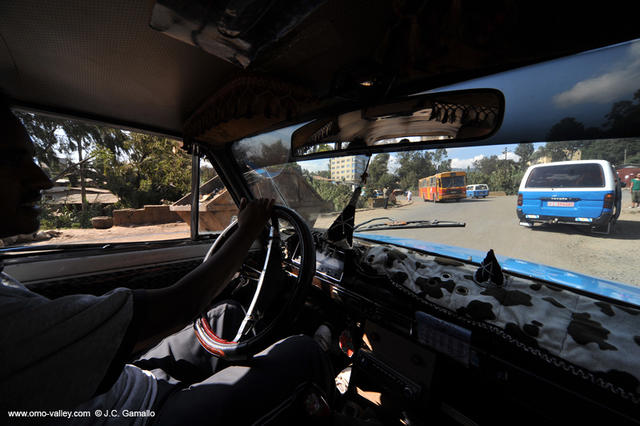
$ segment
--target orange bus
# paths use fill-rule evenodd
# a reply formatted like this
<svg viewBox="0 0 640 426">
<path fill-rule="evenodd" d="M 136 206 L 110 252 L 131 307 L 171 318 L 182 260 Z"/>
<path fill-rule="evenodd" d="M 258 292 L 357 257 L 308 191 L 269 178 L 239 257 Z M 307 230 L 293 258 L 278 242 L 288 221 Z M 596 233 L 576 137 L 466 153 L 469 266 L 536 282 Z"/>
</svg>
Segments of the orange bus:
<svg viewBox="0 0 640 426">
<path fill-rule="evenodd" d="M 466 197 L 466 172 L 443 172 L 432 176 L 423 178 L 419 180 L 419 193 L 424 201 L 431 201 L 438 202 L 438 201 L 454 199 L 457 201 Z"/>
</svg>

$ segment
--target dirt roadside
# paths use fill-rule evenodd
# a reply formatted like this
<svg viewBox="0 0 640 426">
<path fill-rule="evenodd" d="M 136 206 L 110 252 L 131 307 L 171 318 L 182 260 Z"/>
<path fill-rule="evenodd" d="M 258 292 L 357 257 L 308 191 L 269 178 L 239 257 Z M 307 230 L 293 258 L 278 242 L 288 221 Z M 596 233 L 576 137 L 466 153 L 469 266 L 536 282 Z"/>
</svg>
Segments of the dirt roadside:
<svg viewBox="0 0 640 426">
<path fill-rule="evenodd" d="M 62 229 L 52 230 L 58 235 L 47 240 L 21 244 L 22 245 L 67 244 L 102 243 L 127 242 L 172 240 L 175 239 L 190 238 L 189 226 L 185 223 L 176 222 L 178 223 L 172 223 L 157 225 L 122 227 L 117 226 L 107 229 Z M 41 230 L 42 233 L 48 230 Z"/>
</svg>

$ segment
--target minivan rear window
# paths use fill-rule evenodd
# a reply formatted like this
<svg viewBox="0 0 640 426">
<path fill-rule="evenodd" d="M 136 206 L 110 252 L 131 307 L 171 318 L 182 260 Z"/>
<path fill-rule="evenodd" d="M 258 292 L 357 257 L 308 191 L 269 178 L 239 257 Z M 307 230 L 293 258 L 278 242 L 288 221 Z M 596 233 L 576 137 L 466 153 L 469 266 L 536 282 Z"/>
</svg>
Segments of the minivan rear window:
<svg viewBox="0 0 640 426">
<path fill-rule="evenodd" d="M 593 163 L 591 164 L 570 164 L 545 166 L 534 168 L 531 172 L 527 180 L 525 187 L 530 188 L 564 188 L 568 187 L 593 188 L 604 187 L 604 176 L 602 168 L 600 164 Z"/>
</svg>

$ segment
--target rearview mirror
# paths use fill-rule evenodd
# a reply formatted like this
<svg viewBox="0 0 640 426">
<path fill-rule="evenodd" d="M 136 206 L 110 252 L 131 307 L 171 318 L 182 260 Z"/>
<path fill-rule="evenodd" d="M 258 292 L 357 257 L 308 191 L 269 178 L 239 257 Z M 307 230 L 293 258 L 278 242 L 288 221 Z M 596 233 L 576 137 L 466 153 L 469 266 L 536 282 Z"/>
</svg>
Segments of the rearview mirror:
<svg viewBox="0 0 640 426">
<path fill-rule="evenodd" d="M 504 97 L 500 91 L 491 89 L 475 89 L 460 91 L 431 93 L 413 96 L 392 102 L 369 106 L 359 109 L 317 119 L 310 122 L 297 129 L 291 136 L 291 153 L 293 161 L 326 157 L 347 153 L 354 154 L 423 149 L 437 145 L 488 138 L 498 130 L 504 114 Z"/>
</svg>

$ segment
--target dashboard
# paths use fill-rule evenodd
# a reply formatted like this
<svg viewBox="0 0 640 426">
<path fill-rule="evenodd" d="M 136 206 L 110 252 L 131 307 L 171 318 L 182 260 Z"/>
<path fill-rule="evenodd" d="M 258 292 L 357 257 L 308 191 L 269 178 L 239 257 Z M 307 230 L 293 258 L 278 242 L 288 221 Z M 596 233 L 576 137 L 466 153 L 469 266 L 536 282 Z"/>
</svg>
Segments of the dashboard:
<svg viewBox="0 0 640 426">
<path fill-rule="evenodd" d="M 622 397 L 603 385 L 598 375 L 592 381 L 587 370 L 547 351 L 527 336 L 507 324 L 505 328 L 496 327 L 480 317 L 465 319 L 476 314 L 469 309 L 474 302 L 454 309 L 429 302 L 426 296 L 442 292 L 444 296 L 482 300 L 505 297 L 501 289 L 483 287 L 472 281 L 473 271 L 478 267 L 450 259 L 433 258 L 430 272 L 421 274 L 429 278 L 412 291 L 408 290 L 416 281 L 399 283 L 399 265 L 414 263 L 415 259 L 400 261 L 389 254 L 394 249 L 358 240 L 352 249 L 343 249 L 325 241 L 317 245 L 316 272 L 311 299 L 334 324 L 334 332 L 351 340 L 347 346 L 354 348 L 350 357 L 344 351 L 342 362 L 352 368 L 349 391 L 353 396 L 380 410 L 390 423 L 402 417 L 407 424 L 421 424 L 427 413 L 442 422 L 454 424 L 494 424 L 500 420 L 509 422 L 525 413 L 532 422 L 559 423 L 574 422 L 579 418 L 588 423 L 596 418 L 614 418 L 621 423 L 639 424 L 639 402 Z M 539 286 L 557 298 L 563 292 L 544 283 L 505 274 L 506 283 L 513 289 Z M 487 410 L 498 403 L 500 410 Z"/>
<path fill-rule="evenodd" d="M 455 424 L 494 424 L 502 421 L 509 422 L 525 413 L 532 422 L 553 424 L 607 418 L 622 423 L 640 424 L 640 400 L 634 392 L 633 380 L 625 391 L 620 387 L 622 374 L 616 376 L 599 373 L 608 365 L 621 369 L 626 355 L 612 351 L 594 353 L 591 346 L 575 348 L 570 352 L 554 351 L 554 340 L 545 336 L 569 338 L 566 327 L 547 306 L 553 301 L 555 306 L 601 306 L 604 302 L 546 282 L 504 273 L 500 285 L 476 280 L 478 265 L 408 249 L 356 239 L 352 248 L 339 247 L 316 233 L 316 271 L 309 299 L 340 338 L 343 353 L 337 363 L 351 367 L 350 394 L 390 416 L 384 421 L 395 422 L 402 417 L 405 424 L 420 424 L 428 408 L 441 422 Z M 609 330 L 622 330 L 623 325 L 609 318 L 601 324 Z M 486 409 L 496 403 L 496 395 L 500 395 L 500 411 Z M 290 260 L 299 265 L 299 257 L 293 248 Z M 623 330 L 615 338 L 622 338 L 632 332 Z M 594 307 L 588 313 L 594 318 L 598 313 Z"/>
</svg>

